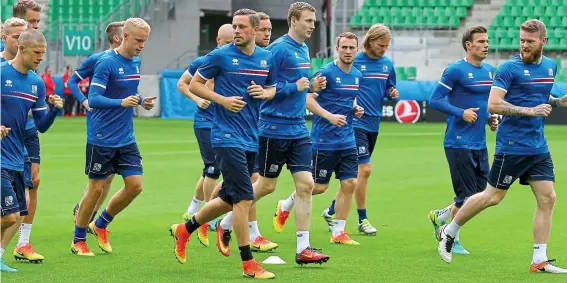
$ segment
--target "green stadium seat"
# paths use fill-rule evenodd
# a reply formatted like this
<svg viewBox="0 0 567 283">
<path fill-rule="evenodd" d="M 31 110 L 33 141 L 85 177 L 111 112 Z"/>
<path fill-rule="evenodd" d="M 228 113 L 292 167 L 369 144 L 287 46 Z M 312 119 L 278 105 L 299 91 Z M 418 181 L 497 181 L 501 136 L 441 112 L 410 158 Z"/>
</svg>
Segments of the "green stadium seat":
<svg viewBox="0 0 567 283">
<path fill-rule="evenodd" d="M 527 6 L 522 9 L 522 16 L 529 17 L 533 17 L 534 15 L 534 11 L 532 6 Z"/>
<path fill-rule="evenodd" d="M 456 10 L 455 15 L 459 17 L 466 17 L 468 14 L 468 12 L 466 8 L 464 7 L 458 7 Z"/>
<path fill-rule="evenodd" d="M 454 17 L 450 17 L 448 21 L 448 25 L 453 28 L 458 28 L 460 25 L 460 18 L 456 16 L 452 16 Z"/>
<path fill-rule="evenodd" d="M 331 57 L 327 57 L 323 59 L 321 67 L 322 66 L 324 66 L 334 61 L 335 60 Z"/>
<path fill-rule="evenodd" d="M 404 81 L 408 79 L 407 76 L 407 74 L 405 72 L 405 68 L 400 66 L 397 66 L 396 68 L 395 66 L 396 78 L 398 80 Z"/>
<path fill-rule="evenodd" d="M 556 15 L 557 11 L 557 7 L 552 6 L 548 6 L 547 8 L 546 6 L 545 15 L 544 13 L 545 16 L 554 17 Z"/>
<path fill-rule="evenodd" d="M 357 15 L 351 17 L 349 21 L 349 25 L 352 27 L 358 27 L 362 26 L 361 20 L 361 16 Z"/>
<path fill-rule="evenodd" d="M 405 73 L 407 76 L 407 80 L 416 80 L 417 78 L 417 68 L 414 66 L 409 66 L 405 68 Z"/>
<path fill-rule="evenodd" d="M 513 6 L 513 8 L 512 6 L 508 15 L 511 16 L 515 16 L 513 17 L 520 16 L 522 13 L 522 7 L 518 6 Z"/>
</svg>

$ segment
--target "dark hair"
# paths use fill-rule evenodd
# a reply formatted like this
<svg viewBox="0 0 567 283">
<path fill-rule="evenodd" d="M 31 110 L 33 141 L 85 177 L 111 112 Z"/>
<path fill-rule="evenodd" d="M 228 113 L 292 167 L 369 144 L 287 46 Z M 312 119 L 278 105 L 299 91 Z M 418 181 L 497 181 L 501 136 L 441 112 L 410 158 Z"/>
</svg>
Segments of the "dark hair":
<svg viewBox="0 0 567 283">
<path fill-rule="evenodd" d="M 482 34 L 487 33 L 487 29 L 483 26 L 475 26 L 466 30 L 463 35 L 462 40 L 462 45 L 465 51 L 467 51 L 466 44 L 466 42 L 472 42 L 474 37 L 474 34 Z"/>
<path fill-rule="evenodd" d="M 248 15 L 252 28 L 258 27 L 260 23 L 260 18 L 257 12 L 253 10 L 249 9 L 240 9 L 236 11 L 235 11 L 233 15 L 233 16 L 244 15 Z"/>
<path fill-rule="evenodd" d="M 288 27 L 292 26 L 291 25 L 291 18 L 293 17 L 297 19 L 298 21 L 301 17 L 301 12 L 304 11 L 310 11 L 315 13 L 316 9 L 310 4 L 305 2 L 296 2 L 291 4 L 289 9 L 288 12 L 287 23 L 288 21 Z"/>
<path fill-rule="evenodd" d="M 114 35 L 116 35 L 119 29 L 120 28 L 124 27 L 125 22 L 123 21 L 119 21 L 121 22 L 113 22 L 108 25 L 105 30 L 108 42 L 112 44 Z"/>
<path fill-rule="evenodd" d="M 540 38 L 542 38 L 546 37 L 546 28 L 545 24 L 541 21 L 536 19 L 526 20 L 521 26 L 520 29 L 530 33 L 539 32 L 540 34 Z"/>
<path fill-rule="evenodd" d="M 19 0 L 13 7 L 13 16 L 19 18 L 24 18 L 27 10 L 32 10 L 37 12 L 41 12 L 42 8 L 39 4 L 32 0 Z"/>
</svg>

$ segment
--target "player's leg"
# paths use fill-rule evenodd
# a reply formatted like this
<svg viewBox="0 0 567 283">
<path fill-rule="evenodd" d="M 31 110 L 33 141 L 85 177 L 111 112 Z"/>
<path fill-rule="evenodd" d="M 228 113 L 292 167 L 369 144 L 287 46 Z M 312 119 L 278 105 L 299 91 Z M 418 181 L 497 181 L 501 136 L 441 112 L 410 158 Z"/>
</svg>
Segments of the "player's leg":
<svg viewBox="0 0 567 283">
<path fill-rule="evenodd" d="M 201 175 L 195 187 L 194 195 L 188 207 L 184 213 L 182 218 L 186 221 L 190 219 L 192 215 L 196 213 L 201 207 L 204 201 L 203 182 L 204 184 L 204 175 Z"/>
<path fill-rule="evenodd" d="M 372 165 L 370 159 L 374 150 L 378 136 L 378 132 L 370 132 L 359 129 L 355 129 L 355 135 L 359 157 L 358 162 L 358 172 L 356 186 L 354 193 L 355 200 L 356 200 L 358 219 L 358 231 L 363 234 L 372 236 L 376 235 L 377 230 L 370 222 L 367 215 L 367 196 L 369 179 L 372 172 Z"/>
<path fill-rule="evenodd" d="M 108 253 L 112 252 L 112 248 L 108 240 L 108 231 L 107 226 L 113 221 L 116 216 L 132 203 L 135 198 L 143 191 L 143 174 L 142 159 L 137 144 L 134 143 L 117 149 L 118 153 L 118 157 L 113 160 L 113 164 L 119 173 L 123 178 L 125 186 L 113 195 L 105 209 L 101 213 L 97 219 L 89 224 L 90 229 L 96 237 L 100 248 L 104 251 Z"/>
<path fill-rule="evenodd" d="M 450 263 L 452 259 L 452 250 L 456 236 L 463 225 L 483 210 L 491 206 L 498 205 L 504 198 L 508 189 L 518 177 L 524 174 L 528 169 L 531 161 L 529 156 L 516 156 L 501 154 L 495 154 L 493 163 L 489 175 L 487 188 L 482 192 L 476 194 L 467 199 L 467 200 L 449 224 L 439 227 L 437 235 L 438 243 L 438 251 L 443 260 Z"/>
<path fill-rule="evenodd" d="M 94 227 L 90 227 L 91 219 L 97 204 L 104 191 L 107 184 L 107 180 L 116 170 L 113 160 L 117 158 L 118 151 L 117 149 L 98 146 L 87 144 L 86 151 L 86 160 L 85 173 L 89 179 L 87 187 L 79 206 L 75 220 L 75 228 L 74 237 L 72 245 L 72 252 L 79 255 L 86 256 L 94 256 L 86 244 L 86 234 L 89 229 L 95 234 Z"/>
<path fill-rule="evenodd" d="M 94 221 L 95 218 L 98 213 L 98 211 L 106 199 L 108 195 L 115 175 L 114 174 L 110 176 L 109 176 L 106 181 L 103 192 L 96 204 L 95 207 L 95 211 L 94 211 L 90 220 L 90 222 Z"/>
<path fill-rule="evenodd" d="M 551 264 L 552 260 L 547 259 L 547 244 L 551 228 L 553 211 L 556 200 L 556 194 L 554 188 L 554 183 L 555 179 L 553 162 L 549 153 L 542 155 L 534 156 L 534 162 L 532 167 L 525 175 L 520 178 L 520 182 L 523 184 L 529 183 L 534 194 L 537 202 L 535 213 L 533 219 L 533 226 L 534 250 L 530 270 L 532 272 L 567 273 L 566 269 L 560 268 Z"/>
<path fill-rule="evenodd" d="M 332 243 L 350 245 L 360 245 L 357 241 L 352 240 L 345 232 L 346 221 L 351 207 L 352 200 L 356 186 L 358 173 L 357 154 L 357 148 L 351 148 L 353 149 L 329 151 L 327 159 L 329 165 L 335 165 L 332 167 L 328 166 L 329 170 L 335 170 L 336 178 L 340 180 L 340 188 L 336 198 L 335 209 L 335 218 L 330 242 Z"/>
<path fill-rule="evenodd" d="M 0 250 L 0 270 L 3 272 L 16 272 L 17 270 L 10 267 L 5 262 L 3 257 L 5 249 L 10 242 L 18 228 L 17 224 L 22 221 L 27 214 L 27 206 L 23 172 L 19 172 L 10 170 L 2 169 L 1 172 L 1 194 L 0 199 L 2 199 L 0 206 L 1 206 L 1 225 L 0 223 L 1 232 L 0 236 L 2 240 Z"/>
</svg>

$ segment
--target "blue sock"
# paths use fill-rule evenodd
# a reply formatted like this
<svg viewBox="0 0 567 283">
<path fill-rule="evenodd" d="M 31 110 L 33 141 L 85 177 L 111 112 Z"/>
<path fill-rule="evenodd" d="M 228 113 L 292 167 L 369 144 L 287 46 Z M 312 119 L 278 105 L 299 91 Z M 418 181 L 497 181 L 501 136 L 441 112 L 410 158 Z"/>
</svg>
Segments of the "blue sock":
<svg viewBox="0 0 567 283">
<path fill-rule="evenodd" d="M 330 215 L 334 215 L 335 213 L 335 201 L 334 198 L 331 204 L 328 209 L 328 214 Z"/>
<path fill-rule="evenodd" d="M 362 209 L 357 209 L 359 220 L 358 218 L 359 223 L 363 222 L 361 221 L 368 218 L 367 217 L 366 208 Z"/>
<path fill-rule="evenodd" d="M 96 210 L 92 215 L 90 219 L 89 223 L 95 220 L 95 218 L 98 213 Z"/>
<path fill-rule="evenodd" d="M 104 210 L 103 210 L 99 217 L 97 219 L 95 225 L 99 228 L 104 229 L 108 228 L 107 227 L 113 219 L 114 217 L 107 213 L 106 209 Z"/>
<path fill-rule="evenodd" d="M 89 227 L 78 227 L 76 224 L 75 226 L 74 233 L 74 237 L 73 242 L 74 244 L 81 241 L 86 241 L 86 236 L 88 228 Z"/>
</svg>

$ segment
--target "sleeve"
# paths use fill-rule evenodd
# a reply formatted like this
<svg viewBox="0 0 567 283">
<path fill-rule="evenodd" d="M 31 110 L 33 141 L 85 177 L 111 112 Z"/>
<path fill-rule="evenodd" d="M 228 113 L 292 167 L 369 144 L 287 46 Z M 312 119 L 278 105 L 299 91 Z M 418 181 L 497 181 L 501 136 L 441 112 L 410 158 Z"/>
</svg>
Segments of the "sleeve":
<svg viewBox="0 0 567 283">
<path fill-rule="evenodd" d="M 498 88 L 506 92 L 508 92 L 510 88 L 511 84 L 513 80 L 513 75 L 509 63 L 504 63 L 498 70 L 495 75 L 495 76 L 492 87 L 494 88 Z"/>
<path fill-rule="evenodd" d="M 112 61 L 109 59 L 100 59 L 95 66 L 94 74 L 90 85 L 89 96 L 89 105 L 93 108 L 117 108 L 121 107 L 122 99 L 112 99 L 104 96 L 106 89 L 108 83 L 110 79 L 112 68 Z"/>
<path fill-rule="evenodd" d="M 265 83 L 264 87 L 276 87 L 277 85 L 277 67 L 275 61 L 272 56 L 271 61 L 268 76 Z"/>
<path fill-rule="evenodd" d="M 283 81 L 277 81 L 276 88 L 276 97 L 286 97 L 293 93 L 298 91 L 296 81 L 291 82 Z M 287 56 L 286 52 L 284 48 L 282 48 L 282 44 L 274 44 L 270 50 L 272 52 L 274 61 L 277 64 L 281 64 L 285 60 Z M 279 65 L 275 65 L 277 69 L 279 69 Z"/>
<path fill-rule="evenodd" d="M 81 103 L 85 100 L 86 100 L 86 98 L 80 89 L 78 85 L 80 81 L 81 81 L 85 78 L 84 77 L 80 75 L 79 70 L 85 65 L 86 61 L 80 66 L 80 68 L 76 70 L 74 74 L 70 77 L 67 83 L 67 84 L 73 95 L 75 99 Z"/>
<path fill-rule="evenodd" d="M 207 55 L 204 59 L 203 64 L 197 69 L 196 73 L 201 77 L 206 80 L 210 80 L 220 74 L 221 70 L 221 56 L 217 55 L 219 53 L 217 49 Z"/>
<path fill-rule="evenodd" d="M 321 69 L 314 73 L 313 77 L 315 77 L 319 75 L 320 75 L 326 78 L 327 80 L 327 84 L 329 84 L 329 78 L 327 78 L 325 71 L 324 73 L 324 68 L 321 68 Z M 313 92 L 313 94 L 315 94 L 318 98 L 321 94 L 321 92 L 317 93 Z"/>
<path fill-rule="evenodd" d="M 458 72 L 457 68 L 452 67 L 448 67 L 444 72 L 441 78 L 438 83 L 434 89 L 429 101 L 429 106 L 442 112 L 447 115 L 451 115 L 457 117 L 462 117 L 465 110 L 452 105 L 448 102 L 447 98 L 451 93 L 455 84 L 458 80 Z"/>
<path fill-rule="evenodd" d="M 198 68 L 201 64 L 201 63 L 198 57 L 197 59 L 193 60 L 190 64 L 187 70 L 189 75 L 192 77 L 194 76 Z"/>
<path fill-rule="evenodd" d="M 389 94 L 392 88 L 396 88 L 397 81 L 395 69 L 393 65 L 393 64 L 389 66 L 390 68 L 390 73 L 387 80 L 386 85 L 385 92 L 384 96 L 389 100 L 393 100 L 392 99 Z"/>
<path fill-rule="evenodd" d="M 47 111 L 45 100 L 45 96 L 46 88 L 44 82 L 40 81 L 38 84 L 38 99 L 32 106 L 32 113 L 34 121 L 39 132 L 43 133 L 47 131 L 53 123 L 57 115 L 59 109 L 55 107 L 51 107 L 49 111 Z"/>
<path fill-rule="evenodd" d="M 553 86 L 550 94 L 554 97 L 559 98 L 564 97 L 562 96 L 567 95 L 567 91 L 562 91 L 560 88 L 557 84 L 554 84 Z"/>
</svg>

